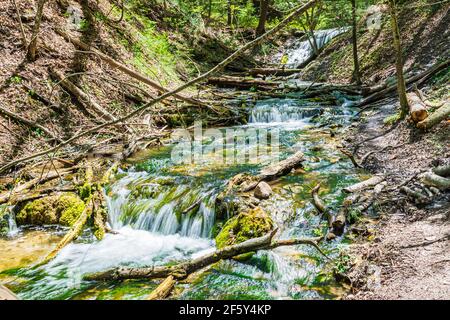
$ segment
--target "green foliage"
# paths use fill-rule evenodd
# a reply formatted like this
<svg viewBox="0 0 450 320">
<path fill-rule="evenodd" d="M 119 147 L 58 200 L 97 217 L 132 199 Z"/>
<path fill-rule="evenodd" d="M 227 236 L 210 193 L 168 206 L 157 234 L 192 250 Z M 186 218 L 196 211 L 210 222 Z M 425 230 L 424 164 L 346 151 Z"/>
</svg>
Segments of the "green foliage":
<svg viewBox="0 0 450 320">
<path fill-rule="evenodd" d="M 401 117 L 400 113 L 396 113 L 387 117 L 383 120 L 383 123 L 387 125 L 392 125 L 398 122 L 401 118 Z"/>
</svg>

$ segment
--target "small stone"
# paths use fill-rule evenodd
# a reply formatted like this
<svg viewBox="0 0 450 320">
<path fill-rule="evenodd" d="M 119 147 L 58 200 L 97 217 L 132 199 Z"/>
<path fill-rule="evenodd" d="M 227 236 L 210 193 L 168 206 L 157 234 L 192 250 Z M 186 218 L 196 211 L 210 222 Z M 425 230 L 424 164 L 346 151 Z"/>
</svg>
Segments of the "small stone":
<svg viewBox="0 0 450 320">
<path fill-rule="evenodd" d="M 254 191 L 254 196 L 259 199 L 268 199 L 272 193 L 272 190 L 270 186 L 265 182 L 260 182 L 257 186 Z"/>
<path fill-rule="evenodd" d="M 330 232 L 329 234 L 328 232 L 327 239 L 329 241 L 333 240 L 337 237 L 336 236 L 334 233 Z"/>
</svg>

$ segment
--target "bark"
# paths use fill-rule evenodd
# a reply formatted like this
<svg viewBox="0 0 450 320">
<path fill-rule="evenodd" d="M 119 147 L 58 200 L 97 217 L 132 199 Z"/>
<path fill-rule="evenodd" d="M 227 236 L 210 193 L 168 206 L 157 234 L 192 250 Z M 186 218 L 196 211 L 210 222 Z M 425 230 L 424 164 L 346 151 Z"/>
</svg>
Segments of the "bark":
<svg viewBox="0 0 450 320">
<path fill-rule="evenodd" d="M 349 193 L 354 193 L 358 192 L 371 188 L 384 181 L 386 177 L 382 176 L 374 176 L 374 177 L 356 184 L 350 186 L 343 189 L 344 192 Z"/>
<path fill-rule="evenodd" d="M 89 109 L 93 110 L 97 115 L 108 121 L 116 121 L 117 119 L 105 109 L 97 103 L 87 94 L 66 78 L 62 73 L 58 71 L 53 69 L 50 73 L 58 80 L 61 85 L 77 98 L 78 101 L 84 105 Z M 135 133 L 132 129 L 125 125 L 125 129 L 130 133 Z M 124 126 L 118 125 L 120 130 Z"/>
<path fill-rule="evenodd" d="M 353 74 L 355 82 L 359 85 L 362 83 L 360 73 L 359 61 L 358 54 L 357 33 L 356 9 L 356 0 L 351 0 L 352 6 L 352 34 L 353 52 L 354 70 Z"/>
<path fill-rule="evenodd" d="M 406 95 L 406 85 L 403 72 L 403 61 L 401 40 L 400 36 L 400 32 L 397 19 L 397 12 L 395 0 L 389 0 L 390 11 L 391 19 L 391 24 L 394 40 L 394 47 L 396 54 L 396 62 L 397 84 L 397 90 L 399 97 L 400 101 L 401 113 L 401 118 L 404 118 L 408 113 L 408 103 Z"/>
<path fill-rule="evenodd" d="M 255 88 L 258 89 L 265 89 L 269 90 L 271 89 L 275 89 L 279 87 L 280 83 L 258 79 L 251 79 L 239 77 L 227 76 L 221 77 L 213 77 L 208 80 L 208 84 L 211 84 L 220 87 L 232 88 L 249 89 Z"/>
<path fill-rule="evenodd" d="M 208 78 L 212 75 L 221 70 L 234 61 L 248 50 L 258 45 L 270 36 L 275 34 L 281 30 L 296 18 L 296 17 L 317 4 L 320 0 L 312 0 L 307 3 L 297 8 L 275 27 L 256 39 L 243 46 L 207 72 L 169 92 L 163 94 L 123 117 L 113 121 L 99 125 L 84 131 L 73 136 L 67 140 L 54 147 L 30 155 L 19 159 L 14 160 L 2 165 L 0 168 L 0 173 L 11 168 L 20 163 L 32 160 L 58 150 L 62 147 L 72 143 L 83 137 L 109 126 L 112 126 L 132 118 L 153 106 L 154 105 Z"/>
<path fill-rule="evenodd" d="M 267 250 L 282 246 L 301 245 L 309 245 L 315 247 L 319 252 L 327 257 L 319 247 L 317 243 L 320 239 L 318 238 L 313 238 L 281 240 L 272 240 L 276 230 L 258 238 L 254 238 L 241 243 L 225 247 L 217 250 L 209 254 L 172 266 L 162 266 L 142 268 L 119 267 L 96 273 L 90 274 L 84 276 L 85 280 L 105 281 L 114 280 L 139 279 L 145 279 L 166 278 L 171 276 L 175 279 L 185 279 L 188 275 L 205 267 L 225 259 L 230 259 L 241 254 L 262 250 Z"/>
<path fill-rule="evenodd" d="M 447 119 L 450 118 L 450 102 L 446 102 L 446 103 L 430 115 L 425 119 L 417 124 L 417 127 L 424 130 L 430 129 L 434 126 Z"/>
<path fill-rule="evenodd" d="M 164 299 L 169 295 L 176 283 L 175 278 L 171 275 L 170 275 L 148 296 L 147 300 L 160 300 Z"/>
<path fill-rule="evenodd" d="M 439 166 L 433 169 L 432 171 L 436 174 L 443 177 L 449 177 L 450 175 L 450 165 L 445 165 L 443 166 Z"/>
<path fill-rule="evenodd" d="M 409 113 L 411 117 L 412 120 L 417 123 L 418 122 L 422 121 L 428 117 L 428 112 L 425 104 L 419 96 L 415 93 L 411 93 L 413 92 L 407 94 L 407 98 L 409 106 Z"/>
<path fill-rule="evenodd" d="M 322 200 L 320 198 L 318 194 L 320 187 L 320 183 L 319 183 L 312 189 L 311 193 L 313 200 L 313 202 L 312 202 L 314 206 L 320 214 L 322 214 L 326 211 L 326 207 Z"/>
<path fill-rule="evenodd" d="M 257 177 L 259 182 L 264 181 L 271 181 L 288 174 L 292 172 L 292 170 L 302 167 L 302 162 L 305 160 L 304 155 L 300 150 L 298 152 L 284 160 L 264 168 L 260 172 Z"/>
<path fill-rule="evenodd" d="M 19 122 L 25 124 L 30 127 L 33 128 L 38 128 L 44 132 L 47 135 L 53 139 L 59 142 L 62 142 L 62 140 L 56 136 L 49 130 L 41 125 L 40 125 L 34 121 L 29 120 L 0 106 L 0 113 L 4 114 L 9 117 L 10 117 Z"/>
<path fill-rule="evenodd" d="M 11 191 L 8 191 L 0 195 L 0 204 L 6 203 L 12 200 L 15 195 L 22 193 L 38 185 L 63 176 L 68 174 L 74 171 L 76 167 L 71 167 L 73 168 L 63 169 L 57 172 L 58 171 L 49 172 L 44 176 L 33 179 L 20 185 L 16 187 Z"/>
<path fill-rule="evenodd" d="M 27 59 L 32 62 L 36 60 L 37 48 L 37 44 L 38 36 L 42 19 L 44 5 L 47 0 L 39 0 L 37 6 L 35 21 L 33 28 L 31 39 L 29 45 L 28 44 Z"/>
<path fill-rule="evenodd" d="M 163 87 L 154 81 L 143 75 L 131 69 L 117 61 L 113 59 L 96 49 L 72 37 L 67 33 L 57 28 L 56 32 L 65 39 L 73 44 L 77 47 L 87 52 L 95 55 L 107 63 L 112 67 L 117 69 L 125 73 L 131 77 L 152 87 L 156 89 L 161 93 L 165 93 L 169 91 L 169 89 Z M 178 99 L 194 105 L 203 105 L 203 103 L 197 100 L 190 98 L 184 96 L 179 94 L 174 94 L 173 96 Z"/>
<path fill-rule="evenodd" d="M 270 0 L 260 0 L 260 13 L 258 26 L 256 30 L 256 35 L 259 36 L 260 36 L 266 32 L 265 28 L 268 12 L 269 7 L 270 3 Z"/>
<path fill-rule="evenodd" d="M 27 40 L 24 29 L 22 21 L 20 14 L 20 13 L 16 0 L 13 0 L 14 8 L 15 6 L 16 13 L 20 28 L 22 39 L 22 43 L 25 49 L 29 45 L 27 44 Z"/>
<path fill-rule="evenodd" d="M 303 70 L 299 69 L 288 69 L 268 68 L 253 68 L 248 71 L 249 74 L 253 76 L 263 75 L 266 76 L 287 76 L 299 73 Z"/>
<path fill-rule="evenodd" d="M 445 190 L 450 189 L 450 178 L 446 178 L 431 172 L 426 172 L 422 177 L 422 181 L 427 185 L 433 186 L 436 187 L 441 190 Z"/>
</svg>

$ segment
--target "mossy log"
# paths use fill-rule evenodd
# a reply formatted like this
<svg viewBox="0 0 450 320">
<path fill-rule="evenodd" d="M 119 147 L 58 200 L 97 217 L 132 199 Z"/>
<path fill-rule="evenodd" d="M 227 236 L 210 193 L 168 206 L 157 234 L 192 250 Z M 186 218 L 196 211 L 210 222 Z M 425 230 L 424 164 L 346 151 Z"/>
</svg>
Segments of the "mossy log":
<svg viewBox="0 0 450 320">
<path fill-rule="evenodd" d="M 450 165 L 446 165 L 442 166 L 434 167 L 432 171 L 436 174 L 443 177 L 449 177 L 450 175 Z"/>
<path fill-rule="evenodd" d="M 250 89 L 254 88 L 255 89 L 262 89 L 266 90 L 275 89 L 279 88 L 281 84 L 280 82 L 264 80 L 260 79 L 252 79 L 240 77 L 228 76 L 224 76 L 222 77 L 212 77 L 208 79 L 207 83 L 213 85 L 220 87 L 231 88 Z"/>
<path fill-rule="evenodd" d="M 407 94 L 407 99 L 409 107 L 409 113 L 411 117 L 412 120 L 417 123 L 418 122 L 422 121 L 428 117 L 428 113 L 427 108 L 425 104 L 419 96 L 415 93 L 412 92 Z"/>
<path fill-rule="evenodd" d="M 436 187 L 441 190 L 446 190 L 450 189 L 450 178 L 446 178 L 436 174 L 432 172 L 428 172 L 422 175 L 422 181 L 427 185 L 433 186 Z"/>
<path fill-rule="evenodd" d="M 170 275 L 148 296 L 147 300 L 160 300 L 164 299 L 169 295 L 176 283 L 176 281 L 172 275 Z"/>
<path fill-rule="evenodd" d="M 301 69 L 273 68 L 254 68 L 247 71 L 249 72 L 247 73 L 253 76 L 261 75 L 268 76 L 287 76 L 292 75 L 298 73 L 302 71 Z"/>
<path fill-rule="evenodd" d="M 207 266 L 218 262 L 224 259 L 230 259 L 239 255 L 260 250 L 267 250 L 282 246 L 303 245 L 309 245 L 314 247 L 322 254 L 328 258 L 323 252 L 317 244 L 322 238 L 302 238 L 283 240 L 272 240 L 277 230 L 275 230 L 261 237 L 248 240 L 244 242 L 222 248 L 200 257 L 172 266 L 161 266 L 141 268 L 127 267 L 119 267 L 96 273 L 88 274 L 83 277 L 85 280 L 96 281 L 124 280 L 129 279 L 146 279 L 165 278 L 172 276 L 176 279 L 184 279 L 190 274 Z"/>
<path fill-rule="evenodd" d="M 23 193 L 40 184 L 42 184 L 57 178 L 62 177 L 75 171 L 78 168 L 75 166 L 73 167 L 56 171 L 49 172 L 45 174 L 40 177 L 33 179 L 15 187 L 12 191 L 5 192 L 0 195 L 0 204 L 6 203 L 13 199 L 14 196 Z"/>
<path fill-rule="evenodd" d="M 425 119 L 417 124 L 417 127 L 421 129 L 425 130 L 429 129 L 443 121 L 450 118 L 450 102 L 446 102 L 446 103 L 434 112 L 431 114 Z"/>
</svg>

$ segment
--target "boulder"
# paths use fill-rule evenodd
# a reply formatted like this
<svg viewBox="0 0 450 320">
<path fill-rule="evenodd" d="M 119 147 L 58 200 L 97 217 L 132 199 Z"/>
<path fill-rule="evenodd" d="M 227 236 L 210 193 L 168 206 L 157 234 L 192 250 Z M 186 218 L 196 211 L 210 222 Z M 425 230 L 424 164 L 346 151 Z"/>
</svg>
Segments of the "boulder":
<svg viewBox="0 0 450 320">
<path fill-rule="evenodd" d="M 37 225 L 60 224 L 64 226 L 72 226 L 77 220 L 85 208 L 85 203 L 81 200 L 79 196 L 73 193 L 64 193 L 64 194 L 49 196 L 35 200 L 26 204 L 16 216 L 16 220 L 19 225 L 30 224 Z"/>
<path fill-rule="evenodd" d="M 260 182 L 256 187 L 254 191 L 254 196 L 259 199 L 268 199 L 272 193 L 272 189 L 271 189 L 270 185 L 263 181 L 264 182 Z"/>
</svg>

